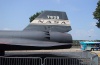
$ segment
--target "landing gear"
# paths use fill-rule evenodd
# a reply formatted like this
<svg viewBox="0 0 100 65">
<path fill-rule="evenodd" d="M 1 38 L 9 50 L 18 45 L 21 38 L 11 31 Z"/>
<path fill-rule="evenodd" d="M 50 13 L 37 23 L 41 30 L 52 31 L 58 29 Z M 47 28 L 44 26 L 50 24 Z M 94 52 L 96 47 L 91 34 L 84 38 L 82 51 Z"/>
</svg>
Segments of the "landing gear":
<svg viewBox="0 0 100 65">
<path fill-rule="evenodd" d="M 4 56 L 5 53 L 3 49 L 3 52 L 1 49 L 0 52 L 0 56 Z"/>
</svg>

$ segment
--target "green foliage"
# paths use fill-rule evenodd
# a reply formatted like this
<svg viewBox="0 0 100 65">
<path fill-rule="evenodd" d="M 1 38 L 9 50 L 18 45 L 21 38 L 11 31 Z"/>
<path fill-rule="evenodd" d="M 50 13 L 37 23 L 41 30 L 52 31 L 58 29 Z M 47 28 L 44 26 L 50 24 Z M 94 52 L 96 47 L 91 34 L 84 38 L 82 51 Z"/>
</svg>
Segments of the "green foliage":
<svg viewBox="0 0 100 65">
<path fill-rule="evenodd" d="M 100 0 L 99 0 L 97 4 L 97 6 L 94 12 L 93 13 L 95 19 L 99 21 L 96 23 L 96 25 L 99 29 L 100 27 Z"/>
<path fill-rule="evenodd" d="M 42 12 L 38 12 L 30 17 L 29 19 L 30 21 L 31 22 L 43 12 L 41 11 Z"/>
</svg>

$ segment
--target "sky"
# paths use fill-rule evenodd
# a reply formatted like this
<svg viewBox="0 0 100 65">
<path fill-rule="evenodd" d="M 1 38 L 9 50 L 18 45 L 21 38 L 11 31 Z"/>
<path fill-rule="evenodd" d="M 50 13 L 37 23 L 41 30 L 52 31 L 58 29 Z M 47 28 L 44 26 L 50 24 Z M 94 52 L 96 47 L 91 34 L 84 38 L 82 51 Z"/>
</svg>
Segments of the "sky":
<svg viewBox="0 0 100 65">
<path fill-rule="evenodd" d="M 0 30 L 22 30 L 30 23 L 29 21 L 29 17 L 36 13 L 37 12 L 39 12 L 45 10 L 46 10 L 63 11 L 67 13 L 68 18 L 70 21 L 72 29 L 69 33 L 72 35 L 73 40 L 100 40 L 100 29 L 95 26 L 97 21 L 93 17 L 93 12 L 94 12 L 97 5 L 98 0 L 0 0 Z"/>
</svg>

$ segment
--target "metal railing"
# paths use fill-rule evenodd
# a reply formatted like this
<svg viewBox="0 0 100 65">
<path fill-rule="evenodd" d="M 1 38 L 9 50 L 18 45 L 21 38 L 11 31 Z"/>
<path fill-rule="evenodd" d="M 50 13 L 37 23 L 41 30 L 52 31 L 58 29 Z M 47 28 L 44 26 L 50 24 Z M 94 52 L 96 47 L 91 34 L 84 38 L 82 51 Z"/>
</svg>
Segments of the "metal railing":
<svg viewBox="0 0 100 65">
<path fill-rule="evenodd" d="M 61 57 L 48 57 L 42 60 L 42 58 L 28 57 L 3 57 L 1 58 L 0 56 L 0 65 L 96 65 L 92 63 L 91 64 L 91 59 L 89 58 L 75 58 Z M 43 61 L 43 62 L 42 63 L 42 61 Z"/>
<path fill-rule="evenodd" d="M 45 58 L 44 63 L 44 65 L 91 65 L 91 60 L 88 58 L 71 58 L 61 57 L 63 58 L 59 57 L 47 57 L 49 58 Z M 93 63 L 93 65 L 94 65 L 94 64 Z"/>
<path fill-rule="evenodd" d="M 100 56 L 98 59 L 99 63 L 98 61 L 99 65 L 100 65 Z"/>
<path fill-rule="evenodd" d="M 41 65 L 42 61 L 42 59 L 41 58 L 33 57 L 0 57 L 0 65 Z"/>
<path fill-rule="evenodd" d="M 32 57 L 31 55 L 27 56 L 29 55 L 25 56 L 27 55 L 23 56 L 24 55 L 20 56 L 21 57 L 14 55 L 16 56 L 7 56 L 9 57 L 1 56 L 0 59 L 0 65 L 98 65 L 99 62 L 100 64 L 100 59 L 99 57 L 99 61 L 98 63 L 98 58 L 97 54 L 96 54 L 89 52 L 85 51 L 87 52 L 63 52 L 59 53 L 59 52 L 45 53 L 32 53 Z M 51 57 L 50 55 L 51 53 Z M 37 55 L 38 54 L 40 55 Z M 34 57 L 35 56 L 37 57 Z"/>
</svg>

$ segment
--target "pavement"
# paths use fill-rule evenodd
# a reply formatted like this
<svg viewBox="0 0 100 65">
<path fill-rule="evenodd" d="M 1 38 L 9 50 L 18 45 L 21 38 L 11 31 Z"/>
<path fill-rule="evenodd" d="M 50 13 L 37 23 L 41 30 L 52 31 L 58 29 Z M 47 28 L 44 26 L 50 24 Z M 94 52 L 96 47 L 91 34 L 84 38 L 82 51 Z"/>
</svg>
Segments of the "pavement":
<svg viewBox="0 0 100 65">
<path fill-rule="evenodd" d="M 22 52 L 26 53 L 31 52 L 84 52 L 79 48 L 72 48 L 70 49 L 61 49 L 49 50 L 26 50 L 14 51 L 16 50 L 12 51 L 6 51 L 6 53 L 12 53 L 10 52 L 14 53 L 17 52 L 18 53 Z M 92 51 L 90 52 L 95 53 L 100 57 L 100 51 Z"/>
<path fill-rule="evenodd" d="M 61 49 L 49 50 L 22 50 L 18 51 L 20 50 L 16 51 L 18 50 L 14 51 L 16 50 L 12 51 L 5 51 L 8 52 L 70 52 L 81 51 L 81 50 L 76 48 L 72 48 L 70 49 Z"/>
<path fill-rule="evenodd" d="M 96 53 L 100 58 L 100 51 L 92 51 L 90 52 Z"/>
</svg>

